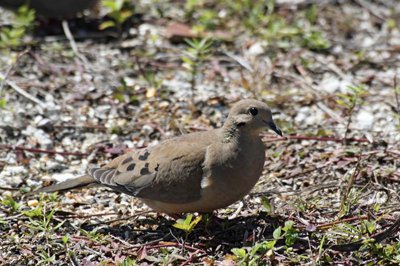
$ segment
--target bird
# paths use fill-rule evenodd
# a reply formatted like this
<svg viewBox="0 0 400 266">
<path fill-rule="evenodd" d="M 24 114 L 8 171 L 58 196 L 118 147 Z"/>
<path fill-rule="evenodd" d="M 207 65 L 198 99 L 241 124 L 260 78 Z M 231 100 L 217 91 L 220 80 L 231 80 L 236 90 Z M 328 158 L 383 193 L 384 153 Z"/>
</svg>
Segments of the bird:
<svg viewBox="0 0 400 266">
<path fill-rule="evenodd" d="M 261 176 L 265 160 L 265 146 L 261 139 L 260 133 L 264 130 L 269 129 L 282 136 L 282 131 L 275 125 L 270 108 L 264 102 L 253 99 L 245 99 L 237 102 L 233 105 L 222 127 L 200 132 L 194 132 L 167 139 L 153 146 L 128 152 L 114 159 L 102 167 L 90 167 L 85 175 L 50 186 L 41 188 L 30 193 L 63 191 L 93 184 L 99 184 L 112 189 L 138 198 L 149 207 L 159 213 L 174 215 L 185 213 L 209 213 L 215 210 L 226 207 L 241 199 L 250 192 Z"/>
</svg>

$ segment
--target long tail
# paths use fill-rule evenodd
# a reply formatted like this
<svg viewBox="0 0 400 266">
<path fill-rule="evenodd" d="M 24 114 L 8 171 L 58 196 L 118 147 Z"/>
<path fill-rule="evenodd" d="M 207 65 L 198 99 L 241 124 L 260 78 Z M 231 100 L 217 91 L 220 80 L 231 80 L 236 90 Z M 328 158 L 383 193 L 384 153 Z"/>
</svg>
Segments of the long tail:
<svg viewBox="0 0 400 266">
<path fill-rule="evenodd" d="M 78 188 L 89 185 L 89 184 L 96 183 L 95 179 L 88 175 L 84 175 L 79 177 L 71 179 L 49 186 L 40 188 L 34 191 L 29 192 L 24 195 L 28 195 L 27 196 L 36 194 L 44 192 L 52 192 L 69 190 L 71 189 Z"/>
</svg>

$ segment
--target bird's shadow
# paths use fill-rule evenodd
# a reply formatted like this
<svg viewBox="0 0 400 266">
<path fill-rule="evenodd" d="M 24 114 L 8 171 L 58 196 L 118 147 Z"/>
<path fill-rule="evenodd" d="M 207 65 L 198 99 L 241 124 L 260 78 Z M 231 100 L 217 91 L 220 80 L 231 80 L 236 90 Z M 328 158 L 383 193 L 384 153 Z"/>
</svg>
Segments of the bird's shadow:
<svg viewBox="0 0 400 266">
<path fill-rule="evenodd" d="M 184 243 L 186 245 L 202 249 L 212 253 L 216 252 L 229 251 L 235 247 L 250 246 L 257 242 L 269 239 L 273 239 L 272 235 L 273 231 L 280 223 L 279 218 L 274 218 L 264 212 L 259 212 L 258 214 L 247 216 L 241 216 L 231 219 L 218 217 L 213 215 L 209 217 L 203 215 L 203 219 L 189 232 L 173 227 L 176 221 L 161 215 L 154 217 L 149 217 L 139 220 L 130 221 L 114 226 L 103 226 L 97 231 L 103 234 L 108 234 L 121 239 L 135 245 L 151 245 L 166 242 Z M 88 231 L 94 230 L 95 226 L 91 225 L 82 225 L 82 228 Z"/>
</svg>

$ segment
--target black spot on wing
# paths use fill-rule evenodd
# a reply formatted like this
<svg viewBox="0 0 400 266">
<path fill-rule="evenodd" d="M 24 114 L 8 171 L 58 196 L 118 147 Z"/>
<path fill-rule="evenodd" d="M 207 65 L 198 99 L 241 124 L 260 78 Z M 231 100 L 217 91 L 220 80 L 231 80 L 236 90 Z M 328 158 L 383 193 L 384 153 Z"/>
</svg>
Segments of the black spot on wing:
<svg viewBox="0 0 400 266">
<path fill-rule="evenodd" d="M 131 163 L 127 168 L 127 171 L 133 171 L 136 165 L 135 163 Z"/>
<path fill-rule="evenodd" d="M 122 163 L 122 164 L 126 164 L 134 160 L 133 159 L 133 158 L 129 156 L 129 157 L 123 160 Z"/>
<path fill-rule="evenodd" d="M 154 170 L 157 171 L 158 171 L 160 164 L 159 166 L 158 162 Z"/>
<path fill-rule="evenodd" d="M 147 159 L 150 154 L 147 150 L 146 150 L 144 154 L 139 156 L 138 159 L 142 161 L 148 160 Z"/>
<path fill-rule="evenodd" d="M 140 174 L 142 175 L 146 175 L 150 173 L 149 170 L 148 166 L 149 168 L 149 163 L 146 163 L 144 167 L 140 170 Z"/>
</svg>

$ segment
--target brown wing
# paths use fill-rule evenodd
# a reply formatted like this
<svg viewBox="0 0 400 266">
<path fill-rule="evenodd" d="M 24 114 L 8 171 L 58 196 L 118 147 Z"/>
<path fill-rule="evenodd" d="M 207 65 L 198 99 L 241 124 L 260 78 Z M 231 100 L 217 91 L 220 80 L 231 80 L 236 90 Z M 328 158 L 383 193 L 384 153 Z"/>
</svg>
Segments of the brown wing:
<svg viewBox="0 0 400 266">
<path fill-rule="evenodd" d="M 201 182 L 203 174 L 202 168 L 206 152 L 207 146 L 211 144 L 212 137 L 205 137 L 213 131 L 184 135 L 180 137 L 167 140 L 153 147 L 137 151 L 129 152 L 115 159 L 103 168 L 93 168 L 87 173 L 99 182 L 115 190 L 128 194 L 142 198 L 174 203 L 185 203 L 197 200 L 201 195 Z"/>
</svg>

